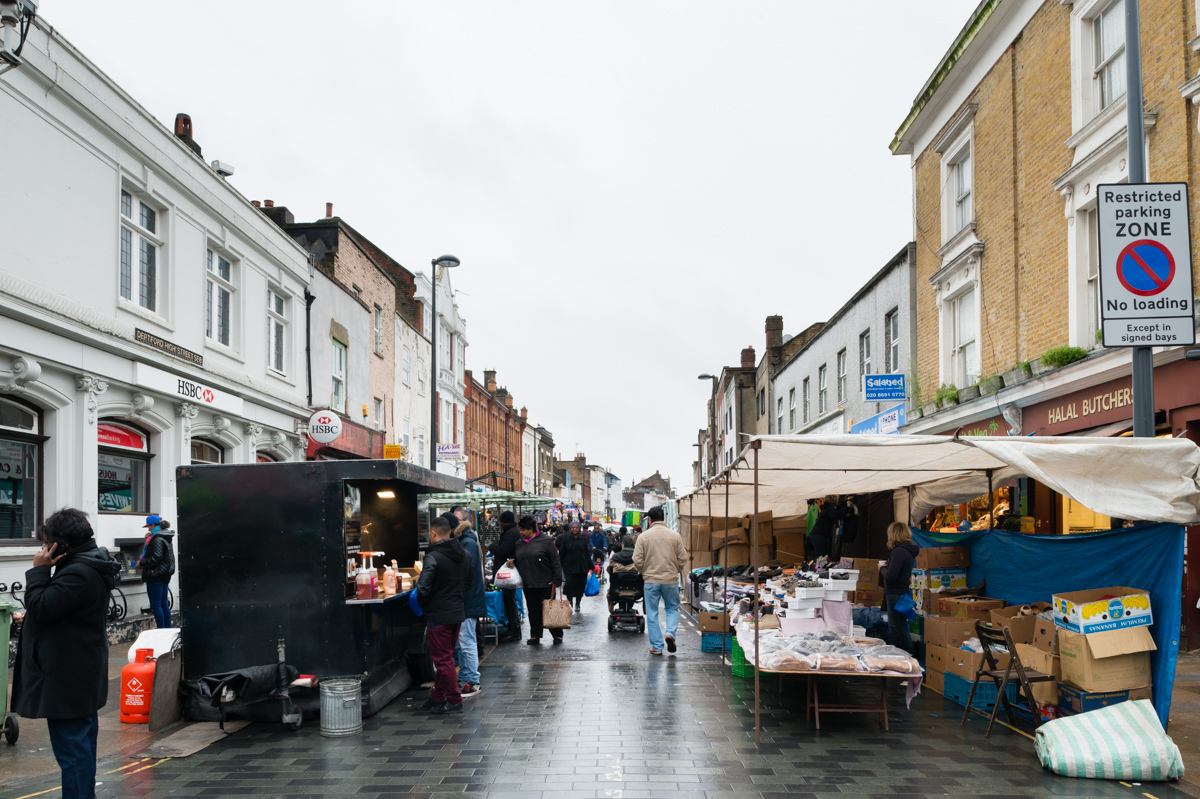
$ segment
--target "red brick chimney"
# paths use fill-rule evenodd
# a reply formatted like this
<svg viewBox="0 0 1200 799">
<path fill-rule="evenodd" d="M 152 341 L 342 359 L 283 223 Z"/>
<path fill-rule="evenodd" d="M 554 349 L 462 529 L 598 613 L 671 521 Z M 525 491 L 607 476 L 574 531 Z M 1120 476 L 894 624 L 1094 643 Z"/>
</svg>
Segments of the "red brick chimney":
<svg viewBox="0 0 1200 799">
<path fill-rule="evenodd" d="M 741 351 L 741 368 L 752 368 L 756 365 L 755 351 L 753 347 L 749 346 Z"/>
<path fill-rule="evenodd" d="M 333 202 L 326 202 L 326 209 L 325 218 L 333 218 Z"/>
</svg>

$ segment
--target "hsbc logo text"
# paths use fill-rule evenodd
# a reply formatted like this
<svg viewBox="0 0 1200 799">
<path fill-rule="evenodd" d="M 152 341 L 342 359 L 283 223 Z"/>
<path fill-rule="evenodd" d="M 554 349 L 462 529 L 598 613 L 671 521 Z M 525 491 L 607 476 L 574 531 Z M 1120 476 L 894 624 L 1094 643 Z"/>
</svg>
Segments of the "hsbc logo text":
<svg viewBox="0 0 1200 799">
<path fill-rule="evenodd" d="M 212 390 L 184 379 L 180 378 L 177 382 L 177 394 L 185 398 L 196 399 L 208 404 L 212 404 L 216 398 Z"/>
</svg>

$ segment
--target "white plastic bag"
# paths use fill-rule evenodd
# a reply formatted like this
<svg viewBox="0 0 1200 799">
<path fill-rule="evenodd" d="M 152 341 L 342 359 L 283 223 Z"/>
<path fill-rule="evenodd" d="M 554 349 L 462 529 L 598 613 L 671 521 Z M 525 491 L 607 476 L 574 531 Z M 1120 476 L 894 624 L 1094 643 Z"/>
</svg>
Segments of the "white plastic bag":
<svg viewBox="0 0 1200 799">
<path fill-rule="evenodd" d="M 494 584 L 497 588 L 510 589 L 522 588 L 523 586 L 519 572 L 515 567 L 502 566 L 495 574 Z"/>
</svg>

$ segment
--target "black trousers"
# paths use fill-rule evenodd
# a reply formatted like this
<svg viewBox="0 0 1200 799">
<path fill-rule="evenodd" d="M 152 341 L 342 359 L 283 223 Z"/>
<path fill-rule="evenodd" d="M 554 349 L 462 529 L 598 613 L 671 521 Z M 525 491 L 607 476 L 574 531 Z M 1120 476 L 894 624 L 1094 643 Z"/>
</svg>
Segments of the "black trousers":
<svg viewBox="0 0 1200 799">
<path fill-rule="evenodd" d="M 575 574 L 569 573 L 565 574 L 565 580 L 563 592 L 566 597 L 573 602 L 578 602 L 584 597 L 586 580 L 588 572 L 579 574 Z"/>
<path fill-rule="evenodd" d="M 519 617 L 516 598 L 516 588 L 512 589 L 501 589 L 503 606 L 505 614 L 508 621 L 506 636 L 516 637 L 520 637 L 521 631 L 521 623 Z"/>
<path fill-rule="evenodd" d="M 554 590 L 551 586 L 533 588 L 527 587 L 523 588 L 530 626 L 530 638 L 540 640 L 543 632 L 543 601 L 552 598 Z M 562 639 L 564 631 L 560 629 L 550 631 L 553 639 Z"/>
<path fill-rule="evenodd" d="M 815 559 L 820 557 L 829 555 L 829 541 L 827 536 L 809 534 L 808 540 L 810 551 L 810 558 Z"/>
</svg>

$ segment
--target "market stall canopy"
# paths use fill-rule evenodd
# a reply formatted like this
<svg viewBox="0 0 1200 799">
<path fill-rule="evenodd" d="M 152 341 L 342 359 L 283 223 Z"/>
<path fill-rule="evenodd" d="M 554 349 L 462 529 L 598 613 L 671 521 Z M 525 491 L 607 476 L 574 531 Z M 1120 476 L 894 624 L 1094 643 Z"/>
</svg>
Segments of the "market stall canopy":
<svg viewBox="0 0 1200 799">
<path fill-rule="evenodd" d="M 711 489 L 713 508 L 724 509 L 725 479 L 729 480 L 729 514 L 753 513 L 755 484 L 752 447 L 758 446 L 758 508 L 780 515 L 804 515 L 808 499 L 831 495 L 848 495 L 900 490 L 906 502 L 911 488 L 911 518 L 918 518 L 937 506 L 962 502 L 988 492 L 989 472 L 995 488 L 1017 477 L 1029 477 L 1097 512 L 1115 517 L 1189 525 L 1200 522 L 1200 447 L 1184 439 L 1053 437 L 971 437 L 846 434 L 842 435 L 755 436 L 725 474 L 679 501 L 682 512 L 690 502 L 697 512 Z M 898 519 L 909 514 L 898 501 Z"/>
<path fill-rule="evenodd" d="M 480 492 L 449 493 L 421 495 L 418 501 L 427 501 L 431 508 L 447 508 L 459 506 L 475 510 L 498 505 L 531 510 L 546 509 L 554 505 L 556 501 L 531 492 L 517 491 L 486 491 Z"/>
</svg>

